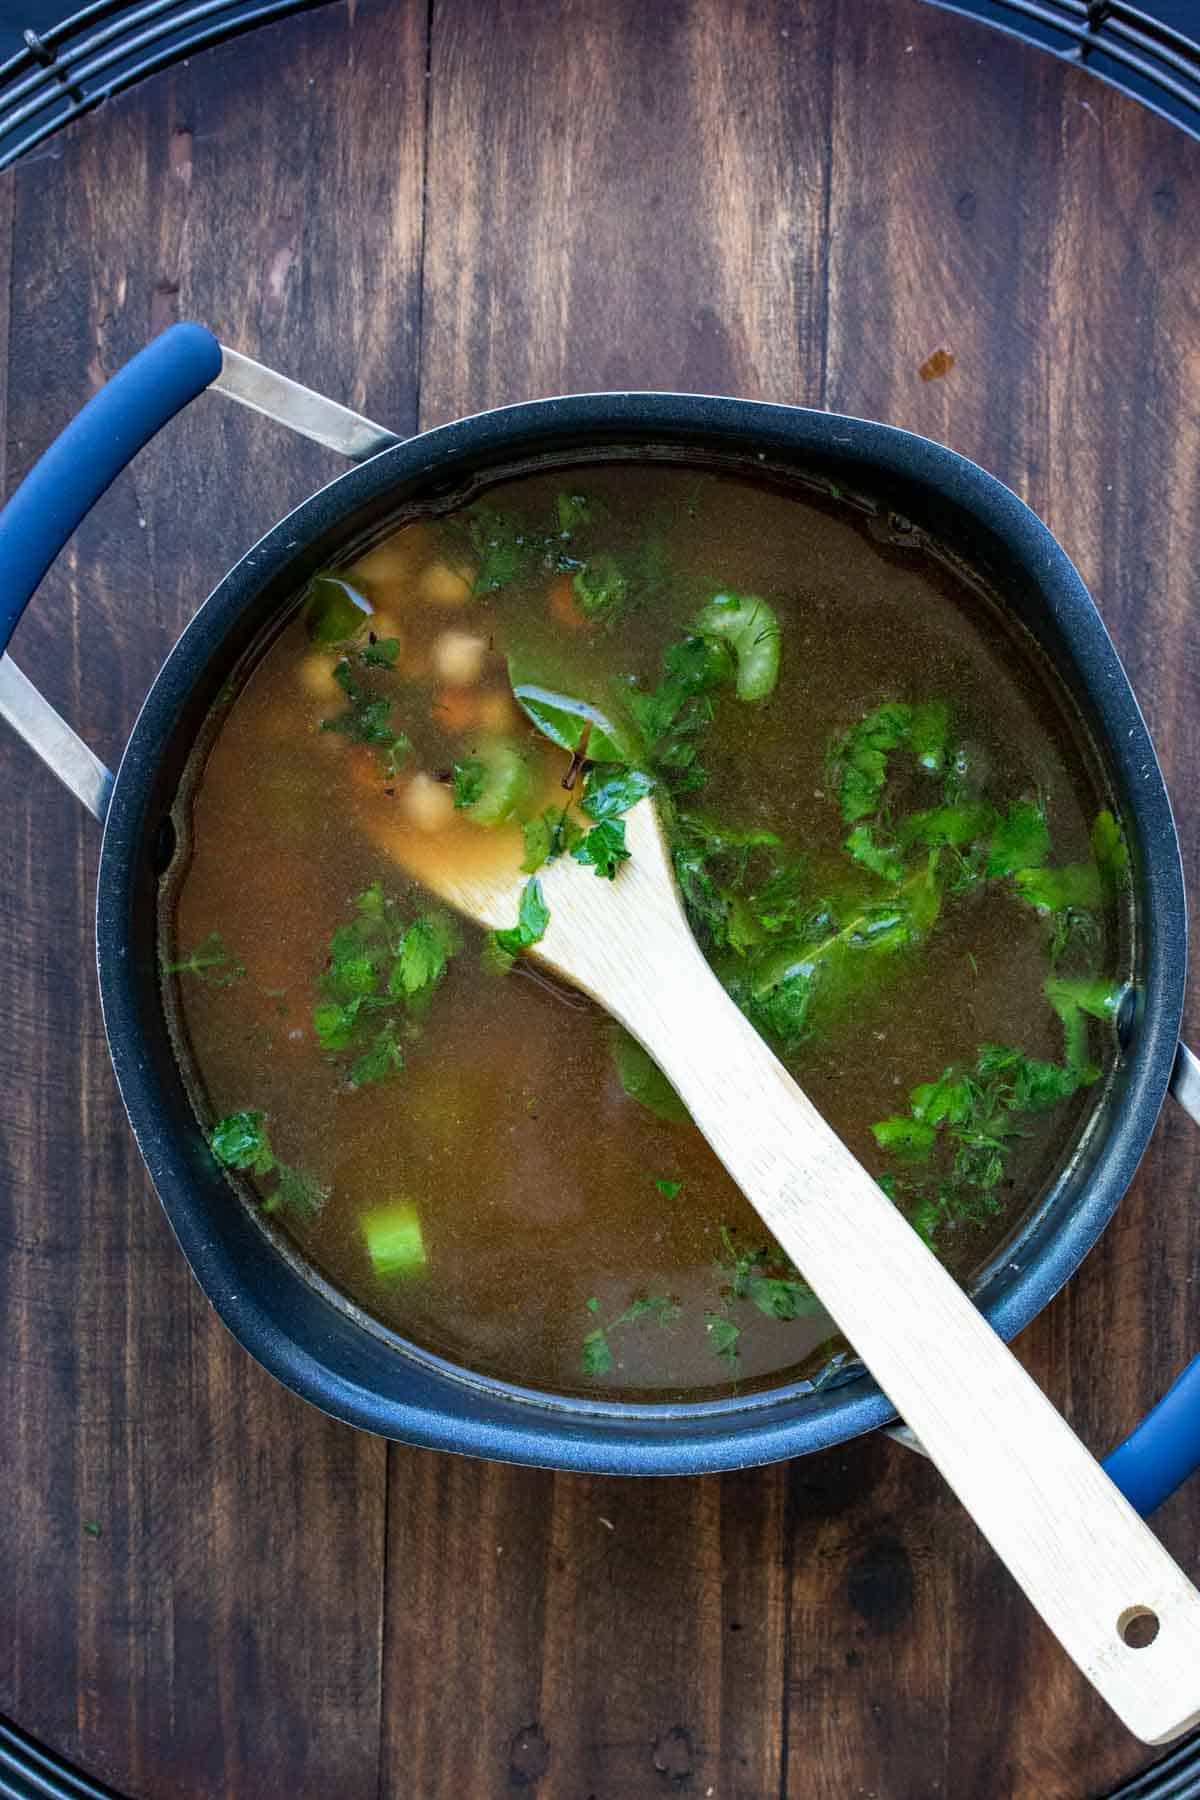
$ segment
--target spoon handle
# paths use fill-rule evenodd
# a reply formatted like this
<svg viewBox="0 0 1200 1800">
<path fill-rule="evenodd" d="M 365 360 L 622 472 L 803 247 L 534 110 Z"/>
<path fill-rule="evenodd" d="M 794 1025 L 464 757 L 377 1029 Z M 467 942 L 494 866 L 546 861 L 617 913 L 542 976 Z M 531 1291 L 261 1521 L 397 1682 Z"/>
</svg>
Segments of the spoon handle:
<svg viewBox="0 0 1200 1800">
<path fill-rule="evenodd" d="M 1130 1730 L 1146 1743 L 1166 1743 L 1200 1721 L 1200 1595 L 991 1327 L 825 1121 L 726 994 L 689 939 L 658 959 L 654 980 L 626 990 L 616 1012 L 659 1063 L 727 1169 L 850 1341 L 1068 1653 Z"/>
</svg>

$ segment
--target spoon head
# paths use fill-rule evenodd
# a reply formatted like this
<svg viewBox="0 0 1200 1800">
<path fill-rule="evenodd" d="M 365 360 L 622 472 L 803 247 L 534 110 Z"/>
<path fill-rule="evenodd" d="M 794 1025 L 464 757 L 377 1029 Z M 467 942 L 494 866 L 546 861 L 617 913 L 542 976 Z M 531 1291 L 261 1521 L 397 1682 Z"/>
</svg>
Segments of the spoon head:
<svg viewBox="0 0 1200 1800">
<path fill-rule="evenodd" d="M 529 951 L 547 968 L 587 992 L 618 1017 L 623 1017 L 622 990 L 629 977 L 621 947 L 635 937 L 641 947 L 652 936 L 659 956 L 668 956 L 672 945 L 681 941 L 694 954 L 693 942 L 679 901 L 670 857 L 651 798 L 641 799 L 624 817 L 629 860 L 621 863 L 612 880 L 598 876 L 593 868 L 562 854 L 536 872 L 550 916 L 544 937 Z M 524 842 L 519 827 L 510 824 L 487 830 L 458 817 L 444 831 L 422 832 L 388 812 L 374 811 L 366 823 L 374 840 L 404 872 L 461 915 L 492 931 L 516 925 L 521 895 L 531 876 L 520 870 Z"/>
</svg>

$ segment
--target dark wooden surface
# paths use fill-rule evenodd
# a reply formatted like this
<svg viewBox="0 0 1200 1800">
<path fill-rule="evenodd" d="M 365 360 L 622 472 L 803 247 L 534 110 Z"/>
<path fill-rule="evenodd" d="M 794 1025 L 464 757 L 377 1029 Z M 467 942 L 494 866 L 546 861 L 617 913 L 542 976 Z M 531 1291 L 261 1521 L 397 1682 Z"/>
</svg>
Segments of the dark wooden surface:
<svg viewBox="0 0 1200 1800">
<path fill-rule="evenodd" d="M 933 434 L 988 464 L 1044 513 L 1090 581 L 1149 715 L 1177 804 L 1192 891 L 1200 874 L 1198 655 L 1190 619 L 1200 548 L 1200 152 L 1170 126 L 1043 55 L 911 0 L 494 0 L 349 0 L 193 61 L 107 107 L 0 180 L 0 368 L 8 378 L 1 441 L 9 488 L 101 379 L 176 313 L 203 318 L 227 341 L 403 430 L 553 390 L 642 385 L 723 391 L 865 413 Z M 137 1800 L 486 1800 L 527 1789 L 543 1800 L 644 1800 L 676 1790 L 721 1800 L 1082 1800 L 1149 1763 L 1063 1660 L 927 1467 L 880 1437 L 784 1467 L 700 1481 L 621 1483 L 486 1466 L 385 1445 L 328 1421 L 269 1381 L 224 1335 L 186 1274 L 130 1142 L 107 1062 L 90 957 L 96 829 L 22 747 L 0 741 L 0 1713 Z M 253 538 L 338 466 L 264 422 L 205 397 L 121 478 L 58 564 L 18 637 L 16 657 L 111 761 L 163 654 L 201 597 Z M 1170 1115 L 1102 1247 L 1020 1343 L 1021 1355 L 1092 1446 L 1115 1443 L 1197 1346 L 1198 1153 L 1191 1129 Z M 1185 1566 L 1200 1570 L 1200 1482 L 1162 1510 L 1157 1527 Z M 938 348 L 956 359 L 941 379 L 918 374 Z"/>
</svg>

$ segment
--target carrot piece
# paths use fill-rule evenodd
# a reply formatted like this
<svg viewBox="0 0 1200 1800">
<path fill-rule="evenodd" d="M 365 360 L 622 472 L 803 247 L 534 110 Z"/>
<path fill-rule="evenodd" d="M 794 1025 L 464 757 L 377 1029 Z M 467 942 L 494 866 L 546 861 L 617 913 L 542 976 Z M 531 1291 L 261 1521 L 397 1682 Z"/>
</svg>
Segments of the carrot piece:
<svg viewBox="0 0 1200 1800">
<path fill-rule="evenodd" d="M 478 722 L 478 695 L 470 690 L 449 687 L 441 690 L 435 695 L 430 714 L 433 723 L 450 732 L 463 732 Z"/>
</svg>

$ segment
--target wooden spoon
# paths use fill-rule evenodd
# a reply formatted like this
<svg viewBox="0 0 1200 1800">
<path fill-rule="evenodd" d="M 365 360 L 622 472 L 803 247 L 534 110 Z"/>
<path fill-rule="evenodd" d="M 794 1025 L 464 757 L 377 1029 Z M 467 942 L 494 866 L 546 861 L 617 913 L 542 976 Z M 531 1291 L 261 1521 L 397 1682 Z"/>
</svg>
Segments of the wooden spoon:
<svg viewBox="0 0 1200 1800">
<path fill-rule="evenodd" d="M 533 955 L 616 1017 L 652 1055 L 763 1222 L 797 1266 L 1068 1653 L 1130 1730 L 1148 1744 L 1166 1743 L 1200 1721 L 1200 1595 L 968 1298 L 856 1160 L 724 991 L 691 936 L 652 802 L 644 799 L 625 817 L 630 860 L 609 883 L 564 856 L 540 872 L 551 921 Z M 369 828 L 402 866 L 465 916 L 491 929 L 514 925 L 525 877 L 515 872 L 517 835 L 457 832 L 453 854 L 443 840 L 387 823 L 375 812 Z"/>
</svg>

